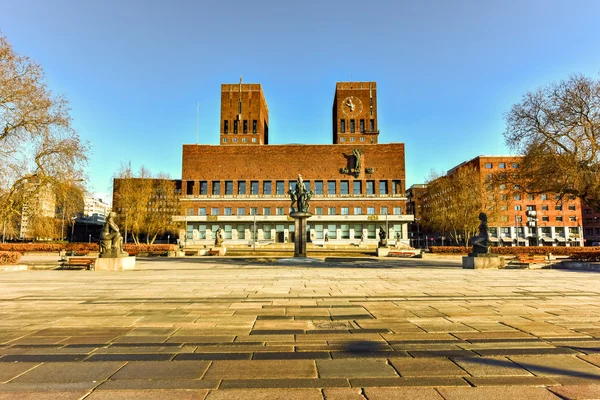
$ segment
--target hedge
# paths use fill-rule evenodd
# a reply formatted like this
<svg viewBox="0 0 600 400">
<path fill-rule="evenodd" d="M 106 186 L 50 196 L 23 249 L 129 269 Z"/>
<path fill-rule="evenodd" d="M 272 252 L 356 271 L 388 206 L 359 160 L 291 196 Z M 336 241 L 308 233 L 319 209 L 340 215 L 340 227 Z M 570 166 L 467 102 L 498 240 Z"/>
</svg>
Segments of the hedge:
<svg viewBox="0 0 600 400">
<path fill-rule="evenodd" d="M 499 247 L 492 247 L 490 251 L 493 253 L 504 255 L 517 255 L 521 254 L 534 255 L 546 255 L 550 253 L 554 255 L 561 255 L 572 256 L 571 258 L 576 258 L 573 256 L 589 257 L 595 256 L 600 257 L 600 247 L 585 247 L 543 246 L 520 246 L 516 247 L 506 246 Z M 442 254 L 467 254 L 471 252 L 471 247 L 455 246 L 430 246 L 429 249 L 431 253 Z"/>
<path fill-rule="evenodd" d="M 57 253 L 62 251 L 73 252 L 80 254 L 86 254 L 99 251 L 99 247 L 97 243 L 68 243 L 64 244 L 58 243 L 7 243 L 3 244 L 0 244 L 0 251 L 15 252 L 23 253 L 26 252 L 52 252 Z M 175 245 L 164 244 L 146 245 L 137 246 L 132 244 L 126 244 L 123 248 L 133 256 L 139 252 L 163 251 L 175 250 Z"/>
<path fill-rule="evenodd" d="M 21 257 L 21 253 L 20 252 L 8 251 L 0 251 L 0 265 L 7 265 L 17 264 Z"/>
</svg>

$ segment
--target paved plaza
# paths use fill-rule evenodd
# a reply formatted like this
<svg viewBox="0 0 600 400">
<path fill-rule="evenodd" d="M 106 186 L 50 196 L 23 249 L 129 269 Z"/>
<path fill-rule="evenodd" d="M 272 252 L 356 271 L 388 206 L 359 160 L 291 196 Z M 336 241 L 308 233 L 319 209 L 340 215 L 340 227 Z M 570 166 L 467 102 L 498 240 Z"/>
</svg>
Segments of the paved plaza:
<svg viewBox="0 0 600 400">
<path fill-rule="evenodd" d="M 246 399 L 325 400 L 434 399 L 600 399 L 600 277 L 598 273 L 551 270 L 462 270 L 458 260 L 407 260 L 341 259 L 310 263 L 288 261 L 139 258 L 136 270 L 120 272 L 36 270 L 0 273 L 0 399 Z"/>
</svg>

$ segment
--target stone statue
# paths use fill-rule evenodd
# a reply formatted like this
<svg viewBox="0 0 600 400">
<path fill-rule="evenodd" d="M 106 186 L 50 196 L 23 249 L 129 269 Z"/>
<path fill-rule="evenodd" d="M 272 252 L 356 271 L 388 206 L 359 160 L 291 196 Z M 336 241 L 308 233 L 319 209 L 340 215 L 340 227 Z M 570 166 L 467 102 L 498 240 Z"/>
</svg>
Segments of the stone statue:
<svg viewBox="0 0 600 400">
<path fill-rule="evenodd" d="M 292 212 L 297 212 L 308 213 L 310 209 L 309 203 L 314 193 L 313 191 L 307 191 L 304 185 L 301 175 L 298 175 L 298 177 L 295 190 L 289 190 L 288 193 L 290 195 Z"/>
<path fill-rule="evenodd" d="M 387 246 L 386 235 L 387 237 L 385 229 L 381 225 L 379 232 L 380 241 L 379 242 L 378 247 L 385 247 Z"/>
<path fill-rule="evenodd" d="M 114 220 L 116 217 L 116 212 L 110 212 L 107 217 L 105 224 L 102 229 L 100 235 L 100 241 L 99 258 L 114 258 L 127 257 L 129 254 L 123 251 L 123 240 L 118 227 Z"/>
<path fill-rule="evenodd" d="M 479 234 L 472 238 L 472 254 L 485 254 L 489 253 L 489 249 L 488 240 L 489 239 L 488 230 L 487 216 L 483 211 L 479 215 L 479 219 L 481 222 L 479 226 Z"/>
<path fill-rule="evenodd" d="M 361 165 L 361 158 L 363 154 L 363 150 L 354 148 L 352 152 L 355 158 L 355 162 L 354 171 L 356 176 L 360 175 Z"/>
<path fill-rule="evenodd" d="M 223 236 L 222 229 L 219 227 L 216 232 L 215 235 L 215 246 L 219 247 L 222 246 L 223 242 Z"/>
</svg>

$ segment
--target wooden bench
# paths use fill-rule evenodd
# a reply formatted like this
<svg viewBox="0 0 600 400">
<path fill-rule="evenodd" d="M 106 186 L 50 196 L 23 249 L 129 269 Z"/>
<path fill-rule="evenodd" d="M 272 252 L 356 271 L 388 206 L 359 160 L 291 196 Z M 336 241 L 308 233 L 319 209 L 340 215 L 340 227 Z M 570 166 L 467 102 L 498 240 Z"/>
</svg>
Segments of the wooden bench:
<svg viewBox="0 0 600 400">
<path fill-rule="evenodd" d="M 199 252 L 199 250 L 185 250 L 184 254 L 186 255 L 184 256 L 198 256 Z"/>
<path fill-rule="evenodd" d="M 218 250 L 214 250 L 212 249 L 207 252 L 207 254 L 210 256 L 215 256 L 220 254 L 220 251 Z"/>
<path fill-rule="evenodd" d="M 546 264 L 548 259 L 544 256 L 540 255 L 529 255 L 521 254 L 516 257 L 515 262 L 521 264 Z"/>
<path fill-rule="evenodd" d="M 393 257 L 411 257 L 415 256 L 415 254 L 414 252 L 404 251 L 390 251 L 388 254 L 388 256 Z"/>
<path fill-rule="evenodd" d="M 94 258 L 78 258 L 72 257 L 67 260 L 67 261 L 62 263 L 62 269 L 66 268 L 71 269 L 71 267 L 83 267 L 88 270 L 89 270 L 93 269 L 96 259 Z"/>
</svg>

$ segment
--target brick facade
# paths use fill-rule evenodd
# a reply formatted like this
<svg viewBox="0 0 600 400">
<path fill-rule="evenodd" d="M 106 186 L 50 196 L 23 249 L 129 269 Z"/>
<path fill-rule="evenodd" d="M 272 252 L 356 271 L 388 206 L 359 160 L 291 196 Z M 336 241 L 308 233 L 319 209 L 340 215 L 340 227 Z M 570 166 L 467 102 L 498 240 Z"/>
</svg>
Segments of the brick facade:
<svg viewBox="0 0 600 400">
<path fill-rule="evenodd" d="M 334 97 L 332 115 L 333 131 L 333 144 L 378 144 L 378 133 L 379 135 L 377 116 L 377 94 L 375 82 L 337 82 L 336 89 Z"/>
<path fill-rule="evenodd" d="M 221 108 L 220 131 L 220 145 L 259 145 L 268 144 L 269 140 L 268 133 L 268 128 L 269 120 L 267 104 L 260 84 L 243 84 L 240 78 L 240 84 L 223 84 L 221 87 Z"/>
<path fill-rule="evenodd" d="M 573 197 L 564 197 L 561 201 L 556 194 L 529 194 L 509 187 L 495 187 L 501 197 L 501 205 L 504 209 L 496 210 L 494 219 L 489 221 L 490 242 L 501 245 L 522 245 L 530 246 L 541 245 L 555 246 L 560 245 L 583 246 L 582 229 L 582 209 L 580 200 Z M 493 176 L 504 171 L 513 171 L 519 168 L 520 156 L 478 156 L 449 170 L 447 176 L 462 168 L 473 167 L 479 174 L 479 178 L 482 185 L 489 186 Z M 432 194 L 428 192 L 424 199 L 427 203 L 427 197 Z"/>
</svg>

